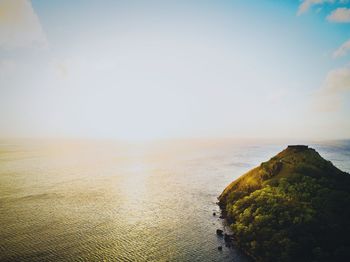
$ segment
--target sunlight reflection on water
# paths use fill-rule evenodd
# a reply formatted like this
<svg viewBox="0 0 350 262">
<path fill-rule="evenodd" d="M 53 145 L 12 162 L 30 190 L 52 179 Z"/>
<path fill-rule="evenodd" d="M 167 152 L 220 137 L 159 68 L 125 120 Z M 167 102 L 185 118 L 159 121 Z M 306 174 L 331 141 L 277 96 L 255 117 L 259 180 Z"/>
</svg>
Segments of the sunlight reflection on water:
<svg viewBox="0 0 350 262">
<path fill-rule="evenodd" d="M 103 260 L 138 261 L 247 261 L 235 250 L 224 247 L 222 252 L 217 251 L 217 246 L 225 244 L 215 234 L 216 229 L 224 226 L 218 217 L 211 216 L 213 211 L 219 212 L 215 203 L 217 197 L 229 182 L 259 163 L 268 159 L 286 146 L 275 144 L 243 144 L 230 141 L 206 143 L 182 143 L 138 146 L 125 144 L 94 142 L 45 143 L 36 141 L 2 141 L 0 145 L 0 218 L 0 261 L 18 261 L 75 261 L 80 260 L 99 261 Z M 348 149 L 337 150 L 333 145 L 315 145 L 320 152 L 334 159 L 336 165 L 341 166 L 349 171 Z"/>
</svg>

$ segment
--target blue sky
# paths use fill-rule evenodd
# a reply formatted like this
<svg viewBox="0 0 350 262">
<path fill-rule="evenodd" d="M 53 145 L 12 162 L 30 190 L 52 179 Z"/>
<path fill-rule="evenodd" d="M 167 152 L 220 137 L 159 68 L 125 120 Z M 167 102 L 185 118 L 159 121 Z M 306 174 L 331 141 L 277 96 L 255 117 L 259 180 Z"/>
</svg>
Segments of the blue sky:
<svg viewBox="0 0 350 262">
<path fill-rule="evenodd" d="M 270 0 L 222 1 L 92 1 L 0 0 L 0 136 L 71 137 L 97 137 L 135 140 L 180 137 L 244 137 L 337 139 L 350 137 L 350 63 L 350 2 L 343 0 L 274 1 Z"/>
</svg>

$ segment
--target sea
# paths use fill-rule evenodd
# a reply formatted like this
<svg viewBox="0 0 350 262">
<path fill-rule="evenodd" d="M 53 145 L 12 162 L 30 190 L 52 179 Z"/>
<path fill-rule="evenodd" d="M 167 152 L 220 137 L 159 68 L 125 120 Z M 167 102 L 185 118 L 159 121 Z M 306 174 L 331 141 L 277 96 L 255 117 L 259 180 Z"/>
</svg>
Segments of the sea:
<svg viewBox="0 0 350 262">
<path fill-rule="evenodd" d="M 185 139 L 130 143 L 107 140 L 92 140 L 2 139 L 0 145 L 0 261 L 237 261 L 242 262 L 251 260 L 235 248 L 226 247 L 223 239 L 215 234 L 217 229 L 223 229 L 229 232 L 229 228 L 220 217 L 220 211 L 217 205 L 217 198 L 228 184 L 252 168 L 274 156 L 288 145 L 288 141 L 275 141 L 224 139 Z M 303 141 L 343 171 L 350 172 L 350 140 L 314 142 Z M 222 245 L 222 251 L 217 250 Z"/>
</svg>

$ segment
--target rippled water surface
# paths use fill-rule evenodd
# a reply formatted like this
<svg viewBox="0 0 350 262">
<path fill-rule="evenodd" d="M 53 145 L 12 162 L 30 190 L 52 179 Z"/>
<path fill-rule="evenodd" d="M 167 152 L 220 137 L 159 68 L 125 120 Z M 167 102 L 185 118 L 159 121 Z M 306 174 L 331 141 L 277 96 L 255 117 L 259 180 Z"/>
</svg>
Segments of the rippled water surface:
<svg viewBox="0 0 350 262">
<path fill-rule="evenodd" d="M 240 143 L 236 141 L 179 141 L 137 145 L 110 142 L 84 141 L 55 141 L 24 140 L 20 141 L 0 141 L 0 261 L 190 261 L 248 261 L 238 250 L 226 248 L 223 241 L 215 235 L 216 228 L 224 228 L 223 222 L 211 213 L 219 211 L 216 205 L 217 197 L 226 185 L 246 171 L 271 157 L 283 149 L 287 144 L 275 144 Z M 350 172 L 350 144 L 348 140 L 335 143 L 314 144 L 314 147 L 326 158 L 345 171 Z M 224 246 L 221 252 L 216 249 L 220 244 Z"/>
</svg>

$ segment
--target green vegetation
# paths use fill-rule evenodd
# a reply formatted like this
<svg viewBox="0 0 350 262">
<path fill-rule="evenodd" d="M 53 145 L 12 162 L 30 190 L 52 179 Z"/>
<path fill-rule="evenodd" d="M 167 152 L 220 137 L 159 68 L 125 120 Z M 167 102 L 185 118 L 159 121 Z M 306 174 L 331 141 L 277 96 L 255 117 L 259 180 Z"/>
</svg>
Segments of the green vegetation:
<svg viewBox="0 0 350 262">
<path fill-rule="evenodd" d="M 294 146 L 286 149 L 268 161 L 250 171 L 229 185 L 219 197 L 219 202 L 225 216 L 230 224 L 239 245 L 244 251 L 257 261 L 350 261 L 350 175 L 337 169 L 331 162 L 322 158 L 314 149 Z"/>
</svg>

